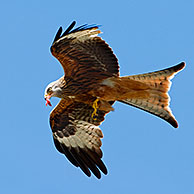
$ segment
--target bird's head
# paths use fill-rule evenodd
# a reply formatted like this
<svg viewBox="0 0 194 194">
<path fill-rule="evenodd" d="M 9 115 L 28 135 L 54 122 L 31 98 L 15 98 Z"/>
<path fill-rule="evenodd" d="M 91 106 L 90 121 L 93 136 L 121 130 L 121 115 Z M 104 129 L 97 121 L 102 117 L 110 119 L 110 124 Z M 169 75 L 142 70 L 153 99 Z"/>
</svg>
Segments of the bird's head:
<svg viewBox="0 0 194 194">
<path fill-rule="evenodd" d="M 64 78 L 63 77 L 61 78 L 59 79 L 50 83 L 46 88 L 45 90 L 44 97 L 46 101 L 46 105 L 52 106 L 50 100 L 51 97 L 57 97 L 62 98 L 62 87 L 64 82 Z M 62 79 L 63 78 L 63 81 Z"/>
</svg>

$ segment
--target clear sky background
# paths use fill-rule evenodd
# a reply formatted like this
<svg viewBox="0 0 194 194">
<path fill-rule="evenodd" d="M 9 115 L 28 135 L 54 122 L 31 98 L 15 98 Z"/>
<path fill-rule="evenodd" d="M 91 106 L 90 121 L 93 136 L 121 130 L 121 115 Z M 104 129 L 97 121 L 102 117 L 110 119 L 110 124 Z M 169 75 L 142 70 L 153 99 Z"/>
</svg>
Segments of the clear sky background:
<svg viewBox="0 0 194 194">
<path fill-rule="evenodd" d="M 76 193 L 93 194 L 101 193 L 150 194 L 194 194 L 194 129 L 193 125 L 194 115 L 194 0 L 163 0 L 159 1 L 151 0 L 127 0 L 113 1 L 107 0 L 89 1 L 53 1 L 49 0 L 17 1 L 7 1 L 1 1 L 0 12 L 1 23 L 0 38 L 0 68 L 1 94 L 0 99 L 1 107 L 0 118 L 1 128 L 0 145 L 0 193 L 5 194 L 62 194 L 67 193 L 72 194 Z M 63 75 L 63 70 L 59 63 L 50 53 L 50 46 L 59 26 L 67 27 L 73 20 L 77 20 L 77 26 L 84 24 L 101 24 L 102 36 L 113 49 L 119 60 L 121 75 L 129 75 L 159 70 L 176 64 L 185 60 L 188 66 L 175 77 L 170 93 L 171 97 L 171 108 L 179 123 L 179 127 L 176 131 L 168 123 L 145 112 L 123 104 L 118 103 L 114 104 L 115 111 L 107 115 L 105 122 L 100 126 L 104 134 L 102 149 L 104 153 L 103 160 L 107 166 L 109 172 L 107 176 L 103 175 L 101 180 L 97 180 L 94 176 L 87 178 L 81 171 L 70 164 L 65 157 L 57 152 L 52 141 L 52 135 L 49 124 L 49 114 L 53 107 L 46 107 L 43 97 L 44 90 L 48 83 Z M 52 99 L 52 104 L 56 105 L 59 99 Z"/>
</svg>

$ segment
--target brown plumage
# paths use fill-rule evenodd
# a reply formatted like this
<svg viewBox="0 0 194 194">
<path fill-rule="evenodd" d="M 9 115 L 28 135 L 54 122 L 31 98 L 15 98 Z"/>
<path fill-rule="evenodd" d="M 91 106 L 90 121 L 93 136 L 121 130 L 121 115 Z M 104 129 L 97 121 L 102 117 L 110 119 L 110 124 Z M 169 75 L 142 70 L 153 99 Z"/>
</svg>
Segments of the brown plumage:
<svg viewBox="0 0 194 194">
<path fill-rule="evenodd" d="M 91 170 L 97 178 L 101 177 L 100 169 L 105 174 L 107 174 L 107 169 L 102 161 L 101 140 L 103 136 L 99 126 L 104 119 L 105 114 L 113 110 L 112 105 L 116 100 L 139 108 L 157 116 L 167 121 L 174 127 L 178 127 L 178 124 L 171 112 L 169 105 L 169 98 L 168 93 L 171 84 L 170 79 L 185 66 L 184 62 L 170 68 L 155 72 L 131 76 L 120 77 L 118 61 L 112 50 L 105 41 L 101 39 L 98 35 L 100 31 L 97 26 L 92 26 L 84 25 L 72 30 L 75 24 L 74 21 L 62 35 L 62 28 L 60 27 L 57 33 L 51 48 L 52 54 L 59 60 L 63 67 L 65 75 L 58 80 L 49 84 L 45 91 L 45 98 L 48 104 L 51 102 L 49 100 L 53 95 L 62 99 L 51 113 L 50 118 L 50 123 L 53 134 L 54 142 L 58 151 L 66 155 L 70 162 L 77 167 L 80 167 L 87 176 L 91 176 Z"/>
</svg>

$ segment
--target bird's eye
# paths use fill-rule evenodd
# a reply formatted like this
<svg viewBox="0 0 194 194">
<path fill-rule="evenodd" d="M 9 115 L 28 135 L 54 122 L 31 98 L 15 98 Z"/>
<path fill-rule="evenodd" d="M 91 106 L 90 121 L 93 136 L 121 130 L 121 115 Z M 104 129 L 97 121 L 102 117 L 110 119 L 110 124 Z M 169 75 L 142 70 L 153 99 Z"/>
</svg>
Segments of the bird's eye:
<svg viewBox="0 0 194 194">
<path fill-rule="evenodd" d="M 47 93 L 49 93 L 53 90 L 52 89 L 50 86 L 47 90 Z"/>
</svg>

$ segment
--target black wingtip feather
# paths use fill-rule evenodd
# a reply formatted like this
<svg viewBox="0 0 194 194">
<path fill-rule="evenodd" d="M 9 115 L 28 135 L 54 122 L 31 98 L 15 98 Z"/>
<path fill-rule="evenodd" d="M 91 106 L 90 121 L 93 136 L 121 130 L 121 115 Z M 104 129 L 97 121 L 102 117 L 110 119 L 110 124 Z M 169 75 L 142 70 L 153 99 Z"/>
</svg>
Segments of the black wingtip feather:
<svg viewBox="0 0 194 194">
<path fill-rule="evenodd" d="M 71 24 L 65 31 L 62 35 L 61 37 L 65 36 L 66 35 L 72 30 L 76 23 L 74 20 Z"/>
<path fill-rule="evenodd" d="M 60 39 L 60 38 L 65 36 L 71 33 L 75 33 L 76 32 L 85 30 L 93 28 L 97 28 L 101 26 L 99 25 L 94 25 L 96 24 L 92 25 L 85 24 L 83 25 L 78 27 L 73 30 L 72 30 L 74 27 L 76 23 L 76 21 L 73 21 L 70 25 L 61 36 L 62 31 L 62 27 L 58 28 L 60 29 L 58 30 L 53 42 L 53 43 Z"/>
<path fill-rule="evenodd" d="M 99 180 L 101 178 L 101 174 L 97 167 L 96 166 L 95 162 L 93 162 L 89 156 L 86 154 L 88 153 L 86 153 L 82 150 L 81 149 L 79 154 L 82 159 L 87 166 Z"/>
<path fill-rule="evenodd" d="M 89 170 L 87 166 L 84 162 L 82 158 L 80 157 L 75 148 L 72 148 L 69 150 L 72 155 L 79 165 L 79 166 L 84 173 L 89 177 L 91 176 L 91 172 Z"/>
<path fill-rule="evenodd" d="M 62 31 L 62 27 L 61 26 L 58 30 L 53 42 L 53 43 L 58 40 L 61 36 Z"/>
<path fill-rule="evenodd" d="M 58 140 L 57 140 L 54 138 L 53 138 L 55 146 L 56 146 L 56 148 L 60 153 L 65 154 L 65 155 L 71 163 L 77 167 L 79 166 L 77 162 L 73 157 L 66 147 L 62 144 L 59 143 Z"/>
<path fill-rule="evenodd" d="M 108 171 L 105 165 L 99 157 L 97 153 L 90 151 L 92 150 L 87 149 L 87 152 L 86 152 L 89 158 L 91 158 L 92 161 L 93 159 L 93 161 L 104 174 L 107 175 Z"/>
</svg>

